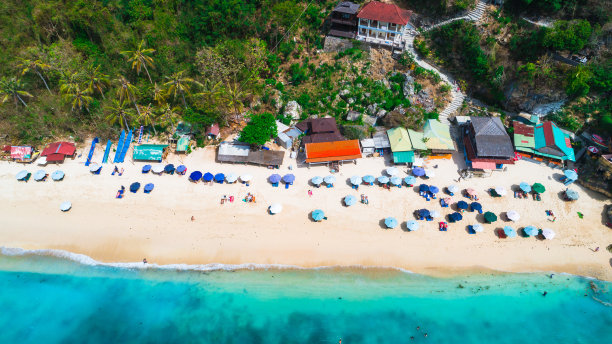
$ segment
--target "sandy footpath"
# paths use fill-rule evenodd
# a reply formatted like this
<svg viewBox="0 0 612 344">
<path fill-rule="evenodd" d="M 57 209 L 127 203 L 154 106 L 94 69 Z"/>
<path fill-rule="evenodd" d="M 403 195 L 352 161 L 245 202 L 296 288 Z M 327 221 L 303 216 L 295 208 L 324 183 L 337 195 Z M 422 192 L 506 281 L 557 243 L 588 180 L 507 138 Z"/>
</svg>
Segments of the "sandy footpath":
<svg viewBox="0 0 612 344">
<path fill-rule="evenodd" d="M 249 173 L 254 176 L 251 186 L 189 183 L 186 176 L 141 174 L 142 162 L 120 164 L 125 168 L 124 176 L 111 176 L 113 164 L 104 165 L 101 175 L 91 175 L 83 164 L 86 155 L 58 166 L 50 165 L 44 168 L 49 174 L 58 168 L 66 172 L 65 181 L 23 182 L 15 181 L 15 174 L 25 168 L 34 173 L 40 166 L 0 162 L 0 246 L 30 249 L 60 249 L 83 254 L 103 262 L 137 262 L 146 257 L 150 263 L 165 264 L 249 263 L 298 265 L 305 267 L 340 265 L 391 266 L 425 274 L 440 275 L 485 269 L 519 272 L 542 271 L 568 272 L 612 281 L 611 255 L 605 249 L 612 241 L 612 231 L 604 225 L 602 216 L 606 199 L 577 185 L 571 186 L 581 194 L 578 202 L 566 203 L 559 197 L 565 185 L 557 181 L 560 171 L 522 161 L 488 178 L 474 178 L 457 183 L 457 165 L 452 160 L 433 160 L 427 163 L 432 168 L 437 165 L 435 178 L 423 182 L 441 187 L 456 183 L 461 188 L 472 187 L 479 191 L 484 209 L 499 213 L 514 209 L 521 215 L 519 222 L 486 224 L 484 232 L 473 235 L 467 233 L 466 226 L 482 220 L 473 213 L 465 213 L 463 221 L 449 225 L 448 233 L 438 231 L 436 222 L 421 222 L 421 228 L 415 232 L 403 231 L 405 221 L 412 219 L 414 210 L 422 208 L 435 209 L 445 215 L 452 212 L 451 208 L 441 208 L 437 201 L 426 202 L 411 188 L 385 190 L 377 186 L 361 186 L 358 191 L 351 189 L 346 180 L 353 175 L 380 175 L 387 166 L 383 158 L 361 158 L 357 164 L 345 164 L 336 175 L 338 181 L 334 188 L 312 188 L 307 181 L 315 175 L 325 176 L 330 172 L 326 167 L 296 168 L 295 161 L 286 157 L 284 166 L 278 170 L 246 165 L 221 165 L 214 162 L 214 149 L 200 149 L 188 156 L 170 155 L 168 162 L 187 165 L 188 171 Z M 512 193 L 503 198 L 492 198 L 485 194 L 486 189 L 500 184 L 508 189 L 522 181 L 543 183 L 547 189 L 540 202 L 513 198 Z M 507 224 L 517 229 L 530 225 L 553 229 L 557 235 L 553 241 L 522 237 L 499 239 L 494 231 Z M 114 199 L 120 185 L 128 187 L 133 181 L 156 184 L 152 194 L 128 192 L 123 200 Z M 265 179 L 272 173 L 290 173 L 296 174 L 296 183 L 287 190 L 283 187 L 273 188 Z M 368 195 L 370 203 L 344 207 L 342 201 L 344 195 L 353 194 L 359 199 L 361 193 Z M 388 216 L 396 217 L 401 223 L 401 228 L 385 230 L 380 221 Z M 311 222 L 309 212 L 318 208 L 324 210 L 328 219 L 320 223 Z M 267 207 L 276 201 L 285 207 L 279 215 L 267 215 Z M 60 211 L 59 204 L 66 200 L 72 201 L 73 209 L 65 214 Z M 242 201 L 247 192 L 254 193 L 257 202 L 248 204 Z M 236 197 L 234 202 L 221 205 L 219 199 L 225 195 Z M 544 212 L 548 208 L 558 216 L 552 223 Z M 102 148 L 93 159 L 100 162 Z M 406 174 L 405 168 L 400 168 L 402 179 Z M 583 219 L 578 218 L 577 211 L 585 214 Z M 456 195 L 452 201 L 466 199 Z M 313 190 L 313 197 L 308 196 L 308 189 Z"/>
</svg>

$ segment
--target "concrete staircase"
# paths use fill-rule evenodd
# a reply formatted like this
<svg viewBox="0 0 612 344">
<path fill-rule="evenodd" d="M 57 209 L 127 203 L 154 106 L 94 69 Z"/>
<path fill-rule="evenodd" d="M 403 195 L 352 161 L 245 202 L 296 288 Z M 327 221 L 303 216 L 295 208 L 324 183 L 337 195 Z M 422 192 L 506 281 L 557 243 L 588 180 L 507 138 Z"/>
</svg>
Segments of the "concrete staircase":
<svg viewBox="0 0 612 344">
<path fill-rule="evenodd" d="M 467 15 L 453 18 L 444 21 L 433 25 L 423 29 L 423 32 L 426 32 L 441 26 L 443 26 L 455 21 L 462 20 L 468 20 L 476 22 L 481 19 L 486 9 L 487 5 L 484 1 L 478 1 L 478 3 L 474 10 L 470 11 Z"/>
</svg>

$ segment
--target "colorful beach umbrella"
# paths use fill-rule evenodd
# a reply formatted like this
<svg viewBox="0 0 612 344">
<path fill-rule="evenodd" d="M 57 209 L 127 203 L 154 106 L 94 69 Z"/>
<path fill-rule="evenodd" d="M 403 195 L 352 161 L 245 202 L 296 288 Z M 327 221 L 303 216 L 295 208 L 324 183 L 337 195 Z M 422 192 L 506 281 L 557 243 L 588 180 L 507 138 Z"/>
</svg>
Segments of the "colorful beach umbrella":
<svg viewBox="0 0 612 344">
<path fill-rule="evenodd" d="M 274 203 L 269 206 L 269 212 L 272 214 L 277 214 L 281 212 L 283 208 L 281 204 L 277 203 Z"/>
<path fill-rule="evenodd" d="M 19 181 L 25 179 L 29 173 L 27 170 L 22 170 L 16 174 L 16 179 Z"/>
<path fill-rule="evenodd" d="M 528 183 L 524 182 L 522 182 L 519 184 L 519 188 L 524 192 L 527 193 L 531 192 L 531 187 Z"/>
<path fill-rule="evenodd" d="M 370 184 L 375 183 L 373 182 L 377 179 L 372 175 L 366 175 L 363 177 L 363 181 L 366 183 Z"/>
<path fill-rule="evenodd" d="M 569 170 L 565 170 L 564 173 L 565 177 L 570 180 L 577 180 L 578 178 L 577 172 L 575 170 L 567 169 Z"/>
<path fill-rule="evenodd" d="M 151 170 L 152 166 L 149 164 L 145 164 L 147 165 L 144 165 L 142 169 L 142 173 L 147 173 Z"/>
<path fill-rule="evenodd" d="M 36 181 L 40 181 L 46 176 L 46 172 L 43 170 L 38 170 L 33 176 L 34 180 Z"/>
<path fill-rule="evenodd" d="M 130 185 L 130 191 L 134 193 L 136 193 L 139 189 L 141 184 L 139 182 L 135 182 Z"/>
<path fill-rule="evenodd" d="M 67 201 L 60 203 L 60 210 L 64 212 L 65 212 L 71 209 L 72 205 L 71 202 Z"/>
<path fill-rule="evenodd" d="M 278 174 L 273 174 L 269 176 L 269 181 L 274 184 L 279 183 L 281 179 L 281 176 Z"/>
<path fill-rule="evenodd" d="M 418 230 L 420 225 L 419 224 L 417 221 L 413 220 L 410 220 L 406 222 L 406 226 L 409 231 L 414 231 Z"/>
<path fill-rule="evenodd" d="M 344 202 L 346 206 L 351 206 L 355 204 L 357 200 L 355 196 L 351 195 L 348 195 L 344 197 Z"/>
<path fill-rule="evenodd" d="M 294 182 L 295 180 L 295 176 L 292 174 L 287 174 L 283 176 L 283 181 L 290 184 Z"/>
<path fill-rule="evenodd" d="M 402 179 L 400 177 L 394 176 L 389 179 L 389 180 L 391 184 L 397 186 L 401 185 L 402 181 Z"/>
<path fill-rule="evenodd" d="M 504 233 L 506 236 L 512 238 L 517 236 L 517 234 L 515 230 L 511 227 L 509 226 L 505 226 L 503 229 Z"/>
<path fill-rule="evenodd" d="M 181 173 L 185 172 L 187 169 L 188 168 L 184 165 L 180 165 L 176 168 L 176 172 Z"/>
<path fill-rule="evenodd" d="M 461 201 L 457 202 L 457 208 L 463 210 L 467 210 L 468 208 L 468 203 L 464 201 Z"/>
<path fill-rule="evenodd" d="M 472 226 L 472 230 L 473 228 L 474 232 L 480 232 L 484 231 L 484 227 L 481 224 L 477 223 L 473 225 Z"/>
<path fill-rule="evenodd" d="M 484 215 L 485 222 L 492 223 L 498 220 L 497 215 L 492 212 L 486 212 Z"/>
<path fill-rule="evenodd" d="M 429 188 L 429 192 L 433 194 L 435 194 L 439 192 L 439 188 L 436 186 L 430 185 Z"/>
<path fill-rule="evenodd" d="M 435 210 L 431 210 L 429 216 L 432 218 L 439 218 L 441 215 L 439 211 Z"/>
<path fill-rule="evenodd" d="M 430 215 L 430 211 L 427 209 L 422 209 L 418 210 L 418 213 L 420 217 L 429 217 Z"/>
<path fill-rule="evenodd" d="M 425 171 L 424 169 L 420 167 L 415 167 L 417 168 L 413 168 L 412 173 L 414 176 L 418 177 L 423 176 L 425 175 Z"/>
<path fill-rule="evenodd" d="M 476 211 L 480 213 L 482 212 L 482 205 L 480 203 L 476 202 L 472 202 L 470 205 L 472 211 Z"/>
<path fill-rule="evenodd" d="M 198 171 L 195 171 L 191 173 L 189 177 L 190 180 L 196 182 L 203 178 L 202 172 Z"/>
<path fill-rule="evenodd" d="M 333 185 L 336 181 L 336 177 L 333 175 L 326 175 L 328 176 L 324 177 L 324 182 L 327 184 Z"/>
<path fill-rule="evenodd" d="M 92 172 L 97 172 L 101 167 L 102 166 L 96 163 L 92 163 L 89 167 L 89 171 Z"/>
<path fill-rule="evenodd" d="M 61 170 L 55 170 L 51 175 L 52 180 L 56 181 L 60 181 L 64 179 L 65 173 Z"/>
<path fill-rule="evenodd" d="M 395 167 L 390 167 L 386 169 L 386 173 L 390 176 L 396 176 L 399 172 L 399 170 Z"/>
<path fill-rule="evenodd" d="M 323 211 L 319 209 L 315 209 L 311 214 L 312 217 L 314 221 L 318 221 L 316 222 L 323 220 L 325 216 Z"/>
<path fill-rule="evenodd" d="M 229 174 L 225 176 L 225 180 L 229 183 L 233 183 L 237 181 L 238 177 L 238 175 L 233 173 L 229 173 Z"/>
<path fill-rule="evenodd" d="M 453 194 L 459 192 L 459 188 L 455 185 L 451 185 L 447 187 L 447 190 L 451 193 Z"/>
<path fill-rule="evenodd" d="M 164 172 L 167 173 L 171 173 L 175 171 L 175 167 L 174 164 L 167 164 L 164 168 Z"/>
<path fill-rule="evenodd" d="M 528 226 L 524 228 L 523 227 L 523 232 L 528 236 L 535 236 L 539 234 L 539 230 L 534 226 Z"/>
<path fill-rule="evenodd" d="M 384 222 L 388 229 L 389 228 L 394 228 L 398 225 L 398 221 L 393 217 L 388 217 L 386 218 L 385 218 Z"/>
<path fill-rule="evenodd" d="M 144 187 L 143 189 L 145 193 L 150 193 L 154 188 L 154 184 L 152 183 L 147 183 Z"/>
<path fill-rule="evenodd" d="M 571 200 L 577 200 L 579 199 L 579 195 L 577 191 L 568 188 L 568 189 L 565 190 L 565 194 L 568 199 Z"/>
<path fill-rule="evenodd" d="M 404 178 L 404 183 L 406 183 L 408 185 L 414 185 L 416 182 L 416 178 L 413 176 L 408 176 Z"/>
<path fill-rule="evenodd" d="M 475 189 L 471 188 L 467 188 L 466 191 L 466 193 L 470 196 L 475 196 L 477 195 L 477 191 Z"/>
<path fill-rule="evenodd" d="M 362 178 L 359 176 L 355 175 L 351 177 L 350 176 L 350 181 L 352 185 L 360 185 L 362 182 Z"/>
<path fill-rule="evenodd" d="M 543 184 L 539 183 L 536 183 L 532 185 L 532 190 L 536 193 L 540 194 L 544 193 L 546 189 Z"/>
<path fill-rule="evenodd" d="M 506 217 L 512 221 L 515 222 L 519 220 L 520 218 L 520 216 L 518 212 L 514 210 L 510 210 L 506 212 Z"/>
<path fill-rule="evenodd" d="M 160 174 L 164 172 L 165 166 L 163 164 L 159 163 L 152 166 L 152 172 L 158 174 Z"/>
<path fill-rule="evenodd" d="M 548 240 L 552 240 L 556 235 L 554 231 L 553 230 L 548 228 L 544 228 L 542 231 L 542 234 L 544 238 Z"/>
<path fill-rule="evenodd" d="M 429 178 L 431 178 L 435 177 L 435 171 L 432 169 L 425 169 L 425 176 Z"/>
<path fill-rule="evenodd" d="M 248 182 L 252 180 L 253 176 L 249 174 L 244 174 L 240 176 L 240 180 L 244 182 Z"/>
<path fill-rule="evenodd" d="M 507 191 L 505 187 L 501 186 L 496 186 L 494 190 L 497 195 L 501 196 L 505 196 L 507 193 Z"/>
<path fill-rule="evenodd" d="M 429 186 L 425 184 L 420 184 L 419 187 L 419 192 L 425 192 L 429 191 Z"/>
<path fill-rule="evenodd" d="M 221 173 L 216 173 L 218 174 L 215 174 L 214 178 L 216 182 L 221 183 L 225 180 L 225 174 Z"/>
<path fill-rule="evenodd" d="M 319 176 L 314 176 L 316 177 L 311 178 L 311 181 L 313 185 L 317 185 L 317 186 L 323 183 L 323 178 Z"/>
<path fill-rule="evenodd" d="M 203 181 L 208 182 L 212 181 L 214 179 L 214 175 L 212 173 L 208 172 L 206 172 L 202 177 L 202 179 Z"/>
<path fill-rule="evenodd" d="M 463 219 L 462 215 L 460 213 L 456 212 L 449 214 L 449 220 L 454 221 L 459 221 Z"/>
<path fill-rule="evenodd" d="M 380 184 L 387 184 L 389 181 L 389 177 L 385 176 L 379 176 L 377 179 Z"/>
</svg>

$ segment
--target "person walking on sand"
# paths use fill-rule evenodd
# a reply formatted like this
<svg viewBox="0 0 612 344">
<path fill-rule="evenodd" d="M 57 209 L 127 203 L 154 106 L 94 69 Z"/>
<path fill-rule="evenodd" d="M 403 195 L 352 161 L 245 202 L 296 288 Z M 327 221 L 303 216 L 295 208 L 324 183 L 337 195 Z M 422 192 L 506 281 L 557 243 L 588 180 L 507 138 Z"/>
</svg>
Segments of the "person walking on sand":
<svg viewBox="0 0 612 344">
<path fill-rule="evenodd" d="M 308 190 L 308 194 L 310 198 L 311 197 L 313 193 L 312 194 L 312 190 Z"/>
</svg>

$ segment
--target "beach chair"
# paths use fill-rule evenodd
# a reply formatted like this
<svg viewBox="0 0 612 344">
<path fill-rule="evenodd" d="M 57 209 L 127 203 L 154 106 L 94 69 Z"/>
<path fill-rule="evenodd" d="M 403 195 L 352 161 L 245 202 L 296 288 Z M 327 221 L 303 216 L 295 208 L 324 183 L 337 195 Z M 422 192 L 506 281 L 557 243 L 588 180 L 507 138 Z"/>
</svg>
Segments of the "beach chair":
<svg viewBox="0 0 612 344">
<path fill-rule="evenodd" d="M 289 183 L 285 183 L 285 189 L 289 189 L 289 185 L 291 185 Z"/>
<path fill-rule="evenodd" d="M 102 168 L 102 166 L 100 166 L 100 167 L 97 171 L 93 172 L 93 174 L 98 175 L 100 175 Z"/>
<path fill-rule="evenodd" d="M 23 179 L 24 182 L 28 182 L 31 177 L 32 174 L 31 173 L 27 173 L 27 174 Z"/>
</svg>

